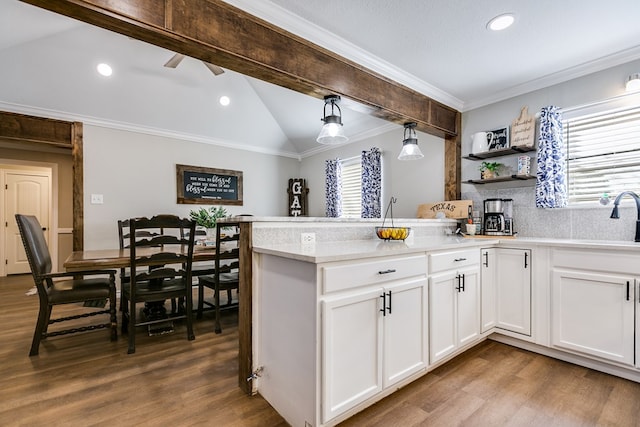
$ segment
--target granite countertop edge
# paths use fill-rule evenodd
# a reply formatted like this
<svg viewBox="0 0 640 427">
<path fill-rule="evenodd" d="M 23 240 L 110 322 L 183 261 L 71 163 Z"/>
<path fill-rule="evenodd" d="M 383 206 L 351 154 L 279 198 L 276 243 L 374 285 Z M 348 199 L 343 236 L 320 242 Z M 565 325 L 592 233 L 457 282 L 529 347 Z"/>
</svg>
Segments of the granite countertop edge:
<svg viewBox="0 0 640 427">
<path fill-rule="evenodd" d="M 511 238 L 492 237 L 472 238 L 457 235 L 455 236 L 434 236 L 409 239 L 405 241 L 386 241 L 375 239 L 347 241 L 319 242 L 307 244 L 293 243 L 254 246 L 253 251 L 257 253 L 278 256 L 305 262 L 320 263 L 387 256 L 402 255 L 435 251 L 500 245 L 505 246 L 532 246 L 565 247 L 580 249 L 622 250 L 640 252 L 640 243 L 629 241 L 611 241 L 545 238 L 529 238 L 525 237 Z"/>
</svg>

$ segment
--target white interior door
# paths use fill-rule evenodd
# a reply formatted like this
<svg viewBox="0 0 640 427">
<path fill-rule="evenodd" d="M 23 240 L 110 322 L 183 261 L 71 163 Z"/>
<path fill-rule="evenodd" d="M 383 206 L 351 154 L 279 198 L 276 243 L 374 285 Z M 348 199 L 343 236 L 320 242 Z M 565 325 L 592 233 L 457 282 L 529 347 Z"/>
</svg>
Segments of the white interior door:
<svg viewBox="0 0 640 427">
<path fill-rule="evenodd" d="M 30 269 L 23 246 L 15 218 L 15 214 L 35 215 L 44 229 L 45 237 L 49 242 L 50 218 L 50 176 L 44 172 L 28 171 L 19 171 L 5 170 L 5 177 L 4 205 L 5 233 L 6 274 L 13 274 L 29 273 Z"/>
</svg>

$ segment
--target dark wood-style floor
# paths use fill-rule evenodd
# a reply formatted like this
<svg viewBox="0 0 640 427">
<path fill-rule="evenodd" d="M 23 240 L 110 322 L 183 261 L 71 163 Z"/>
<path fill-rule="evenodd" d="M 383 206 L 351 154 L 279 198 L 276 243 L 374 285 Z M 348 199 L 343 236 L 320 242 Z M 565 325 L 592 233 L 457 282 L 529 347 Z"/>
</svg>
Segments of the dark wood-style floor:
<svg viewBox="0 0 640 427">
<path fill-rule="evenodd" d="M 223 334 L 214 334 L 211 312 L 195 324 L 196 341 L 188 342 L 184 325 L 177 325 L 175 333 L 152 337 L 139 333 L 135 355 L 127 355 L 126 336 L 113 343 L 109 342 L 107 331 L 102 331 L 51 338 L 41 345 L 40 356 L 29 358 L 28 354 L 37 312 L 37 296 L 25 296 L 33 283 L 29 275 L 0 278 L 0 426 L 117 426 L 121 425 L 206 426 L 287 426 L 285 422 L 261 396 L 247 397 L 237 387 L 237 340 L 236 315 L 230 312 L 224 316 Z M 640 425 L 640 384 L 617 378 L 494 342 L 487 341 L 437 369 L 345 422 L 341 426 L 632 426 Z"/>
</svg>

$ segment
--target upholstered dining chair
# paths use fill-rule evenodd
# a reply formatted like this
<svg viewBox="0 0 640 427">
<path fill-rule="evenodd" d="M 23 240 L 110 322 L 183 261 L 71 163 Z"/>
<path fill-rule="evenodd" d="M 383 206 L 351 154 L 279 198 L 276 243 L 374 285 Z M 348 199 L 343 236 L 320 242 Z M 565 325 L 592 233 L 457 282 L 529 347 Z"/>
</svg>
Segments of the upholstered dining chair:
<svg viewBox="0 0 640 427">
<path fill-rule="evenodd" d="M 240 237 L 239 229 L 241 225 L 237 222 L 226 222 L 216 224 L 216 253 L 214 263 L 214 271 L 212 275 L 198 276 L 198 305 L 197 318 L 201 318 L 203 313 L 205 304 L 215 311 L 215 333 L 220 334 L 222 331 L 220 318 L 222 310 L 238 307 L 238 301 L 232 299 L 232 291 L 239 289 L 240 247 L 239 243 Z M 206 301 L 204 297 L 204 287 L 214 290 L 213 303 Z M 221 300 L 220 293 L 226 291 L 227 300 L 225 304 L 221 304 Z"/>
<path fill-rule="evenodd" d="M 135 353 L 135 344 L 136 328 L 144 325 L 148 326 L 180 319 L 186 319 L 188 341 L 195 339 L 192 324 L 192 264 L 194 247 L 195 221 L 180 218 L 174 215 L 158 215 L 151 218 L 131 218 L 129 222 L 130 280 L 122 285 L 122 333 L 128 333 L 128 354 Z M 135 244 L 137 232 L 151 229 L 163 229 L 162 234 L 152 235 L 144 245 Z M 179 307 L 169 313 L 164 310 L 164 302 L 168 299 L 184 301 L 184 307 Z M 136 307 L 138 303 L 145 303 L 145 308 L 139 316 Z M 189 239 L 181 238 L 183 228 L 189 230 Z"/>
<path fill-rule="evenodd" d="M 78 271 L 66 273 L 51 273 L 52 263 L 50 254 L 41 225 L 35 216 L 16 214 L 16 219 L 39 298 L 39 312 L 29 356 L 38 355 L 40 342 L 48 337 L 106 328 L 110 328 L 112 341 L 117 340 L 117 334 L 115 270 L 96 270 Z M 84 313 L 51 319 L 52 309 L 55 305 L 108 300 L 110 308 L 106 309 L 87 308 Z M 103 314 L 109 314 L 109 322 L 81 326 L 49 332 L 48 326 L 55 323 L 93 316 Z"/>
</svg>

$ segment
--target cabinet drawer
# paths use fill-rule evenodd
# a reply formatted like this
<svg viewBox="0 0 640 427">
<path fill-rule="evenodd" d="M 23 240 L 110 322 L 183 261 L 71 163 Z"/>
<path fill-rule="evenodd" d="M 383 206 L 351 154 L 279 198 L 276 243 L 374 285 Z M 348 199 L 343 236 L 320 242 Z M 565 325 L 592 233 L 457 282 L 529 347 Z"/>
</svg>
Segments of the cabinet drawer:
<svg viewBox="0 0 640 427">
<path fill-rule="evenodd" d="M 425 254 L 421 254 L 412 256 L 389 258 L 374 258 L 367 260 L 362 260 L 346 263 L 333 263 L 321 265 L 322 283 L 323 287 L 321 292 L 328 293 L 373 284 L 420 275 L 426 275 L 427 269 L 427 259 Z"/>
<path fill-rule="evenodd" d="M 623 274 L 640 274 L 640 255 L 627 253 L 622 253 L 618 251 L 601 251 L 573 249 L 554 249 L 552 253 L 552 263 L 554 267 L 561 267 L 573 269 L 612 272 Z"/>
<path fill-rule="evenodd" d="M 470 248 L 468 249 L 448 251 L 429 254 L 429 272 L 432 273 L 470 266 L 479 265 L 480 261 L 480 248 Z"/>
</svg>

